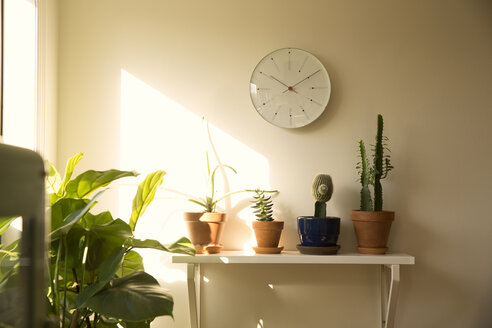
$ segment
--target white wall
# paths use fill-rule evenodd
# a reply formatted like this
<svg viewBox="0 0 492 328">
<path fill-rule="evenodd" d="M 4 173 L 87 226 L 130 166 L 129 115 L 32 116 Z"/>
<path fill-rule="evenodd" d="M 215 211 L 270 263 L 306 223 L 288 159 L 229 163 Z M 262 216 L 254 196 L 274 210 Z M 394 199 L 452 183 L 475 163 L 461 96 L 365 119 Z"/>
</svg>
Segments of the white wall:
<svg viewBox="0 0 492 328">
<path fill-rule="evenodd" d="M 202 114 L 210 120 L 221 159 L 239 170 L 238 176 L 228 176 L 232 187 L 271 186 L 281 191 L 276 200 L 277 215 L 287 223 L 281 243 L 292 250 L 298 242 L 295 229 L 295 216 L 311 214 L 313 205 L 309 187 L 316 172 L 331 173 L 336 189 L 328 208 L 330 214 L 342 217 L 341 250 L 353 252 L 356 243 L 348 212 L 359 205 L 355 169 L 357 140 L 373 140 L 377 113 L 384 114 L 395 169 L 384 184 L 386 208 L 397 211 L 389 243 L 392 251 L 410 253 L 416 257 L 417 265 L 402 268 L 402 285 L 396 322 L 398 327 L 489 327 L 492 321 L 492 263 L 490 257 L 492 225 L 487 204 L 490 193 L 492 122 L 492 4 L 487 0 L 417 1 L 292 1 L 234 1 L 216 0 L 197 2 L 105 0 L 59 2 L 59 65 L 58 164 L 80 150 L 87 155 L 80 168 L 130 168 L 145 172 L 160 167 L 168 171 L 164 185 L 190 193 L 202 185 L 200 140 L 193 127 L 199 127 Z M 254 327 L 262 317 L 265 327 L 331 326 L 336 327 L 377 327 L 378 309 L 373 300 L 377 293 L 376 269 L 367 267 L 269 266 L 247 267 L 239 266 L 203 268 L 211 283 L 203 286 L 204 327 Z M 332 98 L 323 116 L 305 128 L 290 130 L 277 128 L 262 120 L 252 107 L 247 86 L 256 63 L 271 50 L 292 46 L 314 53 L 325 65 L 333 82 Z M 169 263 L 168 255 L 146 254 L 146 265 L 175 296 L 175 320 L 157 319 L 153 327 L 185 327 L 189 324 L 183 268 Z M 139 233 L 168 242 L 186 232 L 178 214 L 188 206 L 163 192 L 143 220 Z M 248 205 L 241 196 L 224 205 L 231 213 L 224 239 L 224 247 L 236 250 L 249 242 L 251 216 L 243 208 Z M 131 205 L 114 197 L 106 202 L 122 213 Z M 273 295 L 265 292 L 265 283 L 274 280 L 279 287 Z M 127 200 L 125 186 L 116 194 Z"/>
</svg>

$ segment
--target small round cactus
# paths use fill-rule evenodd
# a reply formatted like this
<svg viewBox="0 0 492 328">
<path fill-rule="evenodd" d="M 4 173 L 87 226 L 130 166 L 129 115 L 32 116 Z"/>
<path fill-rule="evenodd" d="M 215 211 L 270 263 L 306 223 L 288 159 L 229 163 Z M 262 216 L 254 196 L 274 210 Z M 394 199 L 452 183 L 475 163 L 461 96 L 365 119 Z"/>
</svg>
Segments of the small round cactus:
<svg viewBox="0 0 492 328">
<path fill-rule="evenodd" d="M 332 180 L 330 176 L 326 174 L 319 174 L 315 176 L 312 185 L 312 193 L 313 197 L 316 201 L 315 206 L 315 212 L 314 217 L 326 217 L 326 202 L 330 200 L 333 192 L 333 185 Z"/>
</svg>

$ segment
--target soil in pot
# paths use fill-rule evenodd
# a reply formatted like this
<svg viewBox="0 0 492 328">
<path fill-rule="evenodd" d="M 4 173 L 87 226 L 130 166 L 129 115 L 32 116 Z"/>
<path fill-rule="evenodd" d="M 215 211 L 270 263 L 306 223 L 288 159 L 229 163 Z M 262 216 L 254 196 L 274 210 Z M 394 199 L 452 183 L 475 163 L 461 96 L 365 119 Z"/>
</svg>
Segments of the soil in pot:
<svg viewBox="0 0 492 328">
<path fill-rule="evenodd" d="M 392 222 L 393 222 L 395 213 L 392 211 L 362 211 L 354 210 L 350 212 L 350 216 L 353 223 L 358 243 L 358 251 L 362 254 L 384 254 L 388 251 L 387 243 Z"/>
<path fill-rule="evenodd" d="M 265 254 L 280 253 L 283 247 L 278 247 L 279 242 L 282 230 L 284 226 L 284 221 L 273 221 L 253 221 L 252 226 L 254 230 L 257 243 L 258 247 L 254 247 L 255 252 L 258 253 Z"/>
<path fill-rule="evenodd" d="M 190 239 L 192 243 L 195 247 L 198 255 L 206 253 L 210 254 L 215 253 L 220 253 L 222 247 L 221 243 L 221 239 L 226 219 L 226 213 L 215 213 L 193 212 L 184 212 L 184 218 Z"/>
</svg>

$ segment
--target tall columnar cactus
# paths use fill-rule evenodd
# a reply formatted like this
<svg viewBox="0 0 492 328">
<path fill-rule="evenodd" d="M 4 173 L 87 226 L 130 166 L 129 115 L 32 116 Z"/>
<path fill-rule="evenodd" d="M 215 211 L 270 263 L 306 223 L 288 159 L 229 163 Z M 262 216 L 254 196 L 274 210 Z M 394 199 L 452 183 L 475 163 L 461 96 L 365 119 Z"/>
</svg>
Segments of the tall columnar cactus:
<svg viewBox="0 0 492 328">
<path fill-rule="evenodd" d="M 393 168 L 391 164 L 389 155 L 385 155 L 384 150 L 388 150 L 386 143 L 388 139 L 387 137 L 383 136 L 383 117 L 379 113 L 378 118 L 376 139 L 376 143 L 373 148 L 373 164 L 370 168 L 367 158 L 364 142 L 361 140 L 359 141 L 360 161 L 357 165 L 360 181 L 362 186 L 361 193 L 361 202 L 360 211 L 382 211 L 383 206 L 382 189 L 381 180 L 384 179 Z M 374 185 L 374 208 L 372 203 L 369 185 Z"/>
<path fill-rule="evenodd" d="M 316 200 L 315 205 L 315 210 L 314 217 L 326 217 L 326 204 L 331 198 L 333 191 L 333 185 L 332 180 L 330 176 L 326 174 L 318 174 L 314 179 L 312 185 L 312 194 L 314 199 Z"/>
<path fill-rule="evenodd" d="M 358 163 L 357 168 L 359 172 L 360 180 L 362 187 L 360 192 L 361 196 L 360 205 L 360 211 L 373 211 L 373 206 L 369 186 L 372 182 L 372 178 L 374 174 L 372 167 L 370 167 L 367 158 L 365 146 L 363 140 L 359 140 L 359 144 L 360 158 L 360 162 Z"/>
</svg>

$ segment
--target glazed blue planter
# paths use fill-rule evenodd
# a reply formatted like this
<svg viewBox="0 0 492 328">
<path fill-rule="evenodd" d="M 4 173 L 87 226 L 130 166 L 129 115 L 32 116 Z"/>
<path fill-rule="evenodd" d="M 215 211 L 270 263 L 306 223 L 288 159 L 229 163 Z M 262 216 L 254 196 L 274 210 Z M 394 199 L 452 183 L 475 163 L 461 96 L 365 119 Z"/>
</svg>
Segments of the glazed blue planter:
<svg viewBox="0 0 492 328">
<path fill-rule="evenodd" d="M 338 237 L 340 233 L 340 217 L 322 217 L 324 218 L 309 216 L 301 216 L 297 218 L 298 233 L 302 246 L 315 246 L 319 247 L 328 246 L 333 246 L 337 244 Z"/>
</svg>

